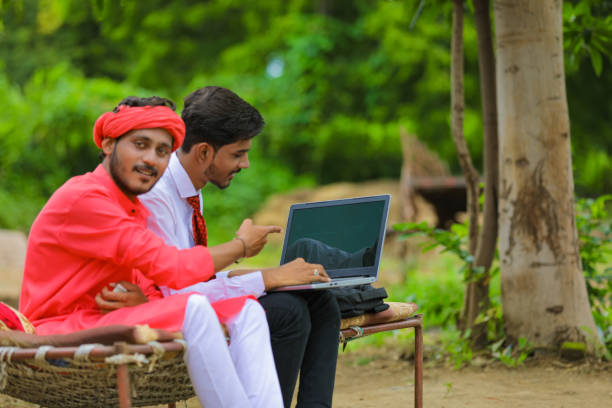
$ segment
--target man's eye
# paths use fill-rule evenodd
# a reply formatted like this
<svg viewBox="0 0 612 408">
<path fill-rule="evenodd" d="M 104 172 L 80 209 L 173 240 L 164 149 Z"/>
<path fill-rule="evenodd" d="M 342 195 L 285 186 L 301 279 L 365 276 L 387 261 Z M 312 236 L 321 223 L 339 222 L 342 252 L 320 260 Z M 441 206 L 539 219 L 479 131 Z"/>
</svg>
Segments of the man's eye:
<svg viewBox="0 0 612 408">
<path fill-rule="evenodd" d="M 144 142 L 140 141 L 135 141 L 134 143 L 136 147 L 141 148 L 143 148 L 145 146 Z"/>
<path fill-rule="evenodd" d="M 157 154 L 161 157 L 165 157 L 169 155 L 171 150 L 164 148 L 157 150 Z"/>
</svg>

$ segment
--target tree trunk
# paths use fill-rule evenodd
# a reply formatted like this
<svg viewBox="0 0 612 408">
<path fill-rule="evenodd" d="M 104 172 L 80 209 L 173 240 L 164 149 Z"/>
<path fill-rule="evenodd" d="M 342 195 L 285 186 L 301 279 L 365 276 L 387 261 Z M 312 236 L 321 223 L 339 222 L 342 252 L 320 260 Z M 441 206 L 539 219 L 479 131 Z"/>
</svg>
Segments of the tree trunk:
<svg viewBox="0 0 612 408">
<path fill-rule="evenodd" d="M 497 225 L 498 221 L 497 207 L 498 201 L 498 147 L 496 94 L 494 52 L 493 53 L 489 0 L 474 0 L 475 18 L 478 42 L 480 81 L 484 135 L 484 160 L 483 171 L 485 179 L 483 221 L 478 237 L 474 265 L 483 268 L 483 274 L 476 280 L 467 284 L 462 319 L 466 328 L 471 328 L 471 342 L 473 347 L 478 349 L 485 348 L 487 341 L 487 321 L 475 324 L 477 317 L 489 308 L 489 292 L 490 268 L 494 258 L 498 231 Z"/>
<path fill-rule="evenodd" d="M 598 342 L 582 273 L 575 224 L 573 182 L 570 148 L 570 130 L 564 76 L 562 37 L 562 2 L 558 0 L 496 0 L 494 4 L 496 28 L 497 62 L 497 83 L 499 115 L 500 167 L 500 258 L 502 293 L 506 330 L 511 339 L 525 337 L 539 347 L 559 347 L 563 341 L 586 341 L 593 344 Z"/>
<path fill-rule="evenodd" d="M 458 154 L 460 164 L 466 181 L 467 201 L 466 205 L 469 222 L 469 252 L 474 256 L 478 243 L 479 185 L 479 175 L 472 163 L 471 157 L 465 139 L 463 129 L 464 96 L 463 77 L 464 71 L 463 66 L 463 21 L 464 15 L 463 10 L 464 0 L 453 0 L 453 28 L 451 48 L 451 128 L 453 140 Z M 462 331 L 472 328 L 478 313 L 478 302 L 475 284 L 472 280 L 472 273 L 468 277 L 459 326 Z"/>
<path fill-rule="evenodd" d="M 457 150 L 462 171 L 466 180 L 467 200 L 467 210 L 469 221 L 469 251 L 473 256 L 478 248 L 479 176 L 472 163 L 471 157 L 466 143 L 463 131 L 464 95 L 463 80 L 463 0 L 453 0 L 453 31 L 451 53 L 451 120 L 453 140 Z M 483 292 L 482 277 L 476 278 L 470 272 L 466 286 L 466 290 L 459 323 L 460 328 L 463 332 L 468 329 L 472 330 L 470 337 L 472 345 L 481 349 L 486 343 L 486 324 L 473 325 L 477 317 L 482 310 L 481 306 L 488 306 L 488 279 L 485 285 L 487 290 Z"/>
<path fill-rule="evenodd" d="M 467 198 L 467 210 L 469 221 L 469 253 L 474 254 L 477 246 L 479 202 L 479 192 L 478 188 L 479 176 L 472 163 L 465 139 L 463 129 L 464 98 L 463 75 L 463 8 L 464 0 L 453 0 L 453 29 L 451 53 L 451 129 L 454 143 L 457 149 L 460 164 L 466 180 Z"/>
</svg>

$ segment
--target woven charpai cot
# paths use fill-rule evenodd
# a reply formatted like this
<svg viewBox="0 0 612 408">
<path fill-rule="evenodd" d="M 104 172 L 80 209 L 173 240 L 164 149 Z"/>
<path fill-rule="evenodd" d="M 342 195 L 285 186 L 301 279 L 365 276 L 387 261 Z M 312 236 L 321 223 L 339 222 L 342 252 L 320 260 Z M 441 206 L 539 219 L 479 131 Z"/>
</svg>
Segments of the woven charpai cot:
<svg viewBox="0 0 612 408">
<path fill-rule="evenodd" d="M 133 327 L 117 325 L 98 328 L 62 335 L 40 336 L 15 329 L 7 331 L 8 325 L 3 323 L 0 327 L 0 393 L 51 408 L 133 406 L 147 406 L 172 403 L 194 397 L 194 392 L 183 360 L 184 343 L 176 333 L 151 329 L 146 326 Z M 372 333 L 401 328 L 418 327 L 417 349 L 422 342 L 420 331 L 422 326 L 420 315 L 412 316 L 417 308 L 414 303 L 392 303 L 387 311 L 343 320 L 341 325 L 340 340 L 344 342 Z M 422 388 L 421 363 L 415 370 L 415 406 L 420 407 Z M 19 318 L 23 328 L 33 331 L 33 327 L 22 314 Z M 422 354 L 417 350 L 415 361 L 420 362 Z M 130 388 L 122 393 L 121 386 Z"/>
<path fill-rule="evenodd" d="M 43 347 L 38 347 L 39 355 L 25 360 L 17 360 L 3 347 L 0 354 L 0 392 L 45 407 L 108 407 L 119 406 L 117 383 L 117 369 L 120 364 L 129 364 L 130 392 L 133 406 L 148 406 L 184 400 L 195 396 L 182 357 L 182 350 L 168 352 L 161 343 L 159 353 L 155 347 L 149 345 L 151 353 L 144 350 L 127 349 L 125 353 L 118 352 L 112 347 L 103 347 L 94 345 L 82 346 L 78 348 L 56 348 L 44 351 Z M 61 352 L 73 353 L 72 357 L 49 358 Z M 171 342 L 170 344 L 182 347 L 181 343 Z"/>
</svg>

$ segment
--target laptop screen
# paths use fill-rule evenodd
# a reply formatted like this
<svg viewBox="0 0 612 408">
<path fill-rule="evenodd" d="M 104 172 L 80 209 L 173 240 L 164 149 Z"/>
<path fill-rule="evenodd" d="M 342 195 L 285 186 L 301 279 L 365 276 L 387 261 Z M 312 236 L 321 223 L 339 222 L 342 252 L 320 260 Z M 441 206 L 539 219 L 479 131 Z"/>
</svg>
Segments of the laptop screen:
<svg viewBox="0 0 612 408">
<path fill-rule="evenodd" d="M 286 232 L 281 264 L 291 261 L 298 257 L 302 257 L 308 262 L 322 264 L 331 277 L 364 276 L 376 276 L 384 238 L 390 196 L 365 197 L 314 203 L 297 204 L 291 207 Z"/>
</svg>

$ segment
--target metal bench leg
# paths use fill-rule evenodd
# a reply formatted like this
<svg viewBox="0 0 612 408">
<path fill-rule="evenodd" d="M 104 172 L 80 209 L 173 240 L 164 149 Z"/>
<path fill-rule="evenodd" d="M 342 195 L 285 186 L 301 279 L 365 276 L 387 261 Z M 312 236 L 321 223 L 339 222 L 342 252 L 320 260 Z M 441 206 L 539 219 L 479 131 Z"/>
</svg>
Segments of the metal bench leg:
<svg viewBox="0 0 612 408">
<path fill-rule="evenodd" d="M 415 331 L 415 389 L 415 408 L 422 408 L 423 404 L 423 380 L 422 376 L 423 366 L 423 344 L 422 321 L 420 321 L 420 325 L 414 327 Z"/>
</svg>

